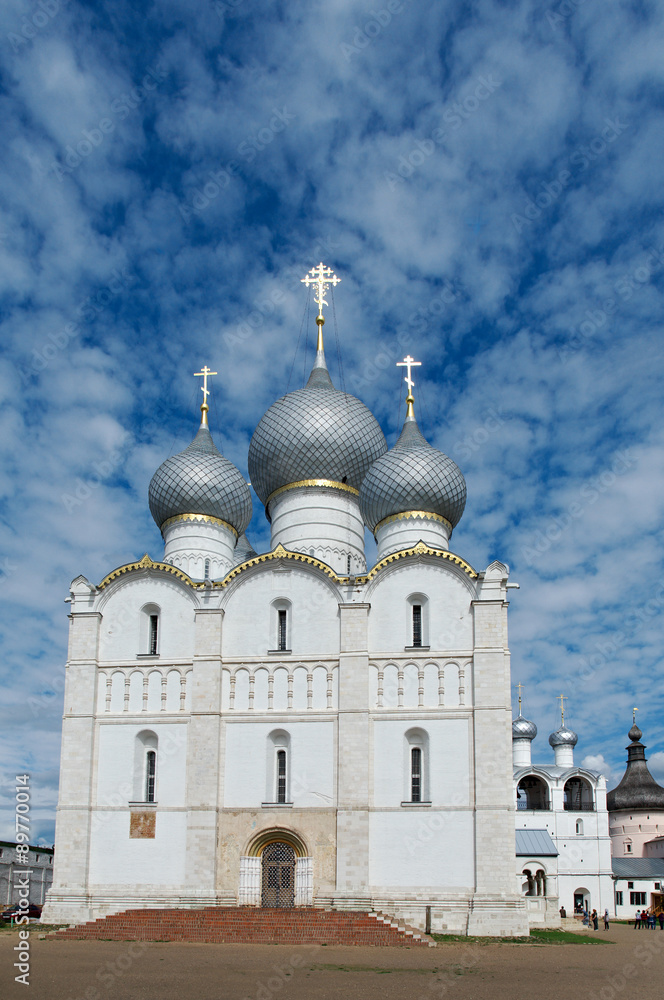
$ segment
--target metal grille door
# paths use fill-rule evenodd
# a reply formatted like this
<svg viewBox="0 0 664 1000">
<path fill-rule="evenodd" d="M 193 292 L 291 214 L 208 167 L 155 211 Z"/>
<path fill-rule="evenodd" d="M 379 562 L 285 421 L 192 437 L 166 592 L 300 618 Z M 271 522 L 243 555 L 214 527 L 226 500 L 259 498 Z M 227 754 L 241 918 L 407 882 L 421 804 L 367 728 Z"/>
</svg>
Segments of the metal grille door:
<svg viewBox="0 0 664 1000">
<path fill-rule="evenodd" d="M 268 845 L 262 853 L 262 906 L 267 907 L 294 907 L 295 868 L 295 856 L 293 848 L 286 843 L 276 842 Z"/>
</svg>

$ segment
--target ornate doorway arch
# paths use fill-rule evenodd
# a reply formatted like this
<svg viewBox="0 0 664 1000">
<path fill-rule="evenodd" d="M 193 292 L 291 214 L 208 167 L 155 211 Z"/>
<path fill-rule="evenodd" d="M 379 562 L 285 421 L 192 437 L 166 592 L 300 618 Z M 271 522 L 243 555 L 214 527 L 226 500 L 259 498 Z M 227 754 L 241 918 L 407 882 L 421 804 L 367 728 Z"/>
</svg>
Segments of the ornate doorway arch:
<svg viewBox="0 0 664 1000">
<path fill-rule="evenodd" d="M 238 899 L 240 905 L 247 905 L 283 908 L 312 905 L 313 899 L 313 859 L 309 855 L 305 844 L 294 832 L 285 829 L 273 828 L 261 832 L 251 840 L 240 860 L 240 875 Z"/>
</svg>

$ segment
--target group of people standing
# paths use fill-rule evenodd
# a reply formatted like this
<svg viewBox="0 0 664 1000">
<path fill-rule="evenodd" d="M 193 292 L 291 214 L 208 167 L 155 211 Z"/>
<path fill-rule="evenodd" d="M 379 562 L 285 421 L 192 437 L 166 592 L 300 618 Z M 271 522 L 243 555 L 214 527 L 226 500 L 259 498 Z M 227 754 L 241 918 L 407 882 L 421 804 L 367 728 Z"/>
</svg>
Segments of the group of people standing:
<svg viewBox="0 0 664 1000">
<path fill-rule="evenodd" d="M 634 929 L 655 929 L 656 927 L 657 919 L 654 913 L 649 914 L 647 910 L 637 911 L 635 916 Z M 660 911 L 658 917 L 660 929 L 664 930 L 664 911 Z"/>
<path fill-rule="evenodd" d="M 592 926 L 594 930 L 598 930 L 599 922 L 599 916 L 597 911 L 595 908 L 590 914 L 586 906 L 583 912 L 583 919 L 582 921 L 585 926 Z M 604 930 L 608 932 L 609 926 L 609 913 L 608 908 L 606 908 L 603 916 L 604 926 Z"/>
</svg>

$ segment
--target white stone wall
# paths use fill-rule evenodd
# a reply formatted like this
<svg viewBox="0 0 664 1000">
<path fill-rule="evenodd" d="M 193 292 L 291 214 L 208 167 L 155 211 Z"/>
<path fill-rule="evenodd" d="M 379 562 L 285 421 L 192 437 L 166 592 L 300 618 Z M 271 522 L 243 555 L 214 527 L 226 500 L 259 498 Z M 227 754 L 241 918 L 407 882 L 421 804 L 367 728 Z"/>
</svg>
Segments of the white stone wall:
<svg viewBox="0 0 664 1000">
<path fill-rule="evenodd" d="M 334 725 L 332 721 L 298 721 L 277 716 L 269 722 L 260 721 L 225 723 L 225 744 L 224 809 L 257 808 L 264 802 L 274 802 L 274 768 L 275 744 L 270 742 L 269 737 L 276 730 L 289 736 L 287 779 L 288 797 L 294 808 L 328 808 L 335 804 Z"/>
<path fill-rule="evenodd" d="M 424 798 L 431 802 L 433 808 L 455 809 L 472 807 L 469 759 L 469 728 L 467 719 L 440 719 L 411 717 L 407 719 L 373 719 L 373 807 L 399 809 L 401 802 L 410 799 L 409 778 L 409 746 L 406 735 L 412 729 L 423 731 L 428 735 L 428 745 L 424 754 Z M 466 843 L 463 847 L 472 853 L 472 844 Z"/>
<path fill-rule="evenodd" d="M 102 616 L 100 631 L 99 660 L 103 662 L 135 662 L 138 654 L 148 654 L 147 638 L 142 640 L 141 628 L 142 622 L 141 610 L 145 605 L 156 606 L 159 610 L 158 654 L 160 660 L 191 659 L 194 639 L 194 610 L 198 603 L 196 597 L 183 583 L 162 573 L 132 577 L 111 583 L 97 602 Z"/>
<path fill-rule="evenodd" d="M 284 564 L 269 563 L 244 573 L 229 588 L 222 598 L 222 604 L 225 614 L 223 636 L 223 659 L 242 659 L 266 656 L 267 652 L 277 648 L 277 619 L 274 607 L 276 602 L 288 602 L 290 648 L 294 656 L 337 656 L 339 649 L 339 624 L 338 597 L 335 586 L 321 578 L 321 572 L 306 566 L 284 562 Z"/>
<path fill-rule="evenodd" d="M 269 506 L 272 526 L 271 537 L 272 549 L 281 543 L 286 549 L 314 556 L 333 568 L 340 577 L 349 574 L 356 576 L 366 571 L 366 561 L 364 551 L 364 524 L 360 513 L 358 497 L 334 489 L 308 487 L 288 490 L 273 499 Z"/>
<path fill-rule="evenodd" d="M 396 653 L 412 645 L 412 607 L 407 600 L 413 594 L 420 594 L 427 599 L 422 613 L 429 620 L 425 622 L 429 646 L 432 651 L 473 651 L 473 627 L 470 603 L 475 595 L 475 585 L 462 579 L 451 565 L 444 565 L 440 560 L 434 565 L 425 560 L 398 562 L 387 567 L 367 590 L 366 598 L 371 604 L 369 623 L 368 644 L 373 656 L 382 652 Z"/>
</svg>

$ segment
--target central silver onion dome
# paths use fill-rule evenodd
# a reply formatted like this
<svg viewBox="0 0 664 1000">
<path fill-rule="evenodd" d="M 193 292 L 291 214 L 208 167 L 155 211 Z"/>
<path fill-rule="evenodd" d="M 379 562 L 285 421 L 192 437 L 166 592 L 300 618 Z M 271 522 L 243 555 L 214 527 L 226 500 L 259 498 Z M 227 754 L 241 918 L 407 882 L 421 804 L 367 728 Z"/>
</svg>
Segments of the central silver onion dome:
<svg viewBox="0 0 664 1000">
<path fill-rule="evenodd" d="M 520 713 L 517 718 L 513 720 L 512 727 L 512 735 L 513 739 L 524 739 L 533 740 L 537 735 L 538 730 L 536 724 L 526 719 Z"/>
<path fill-rule="evenodd" d="M 373 464 L 363 483 L 360 494 L 360 505 L 365 524 L 373 531 L 380 522 L 393 515 L 410 511 L 421 511 L 438 515 L 448 521 L 452 529 L 457 525 L 463 513 L 466 501 L 466 484 L 462 473 L 454 461 L 443 453 L 433 448 L 421 434 L 410 406 L 403 429 L 395 446 Z"/>
<path fill-rule="evenodd" d="M 549 736 L 549 744 L 554 748 L 558 746 L 569 746 L 574 747 L 578 741 L 578 735 L 563 725 Z"/>
<path fill-rule="evenodd" d="M 204 420 L 191 444 L 183 451 L 165 460 L 155 473 L 149 485 L 149 505 L 152 516 L 160 528 L 169 518 L 186 514 L 208 515 L 222 520 L 229 524 L 241 535 L 249 524 L 252 514 L 251 494 L 247 483 L 237 468 L 217 450 L 209 430 Z"/>
<path fill-rule="evenodd" d="M 276 490 L 292 484 L 320 479 L 347 485 L 358 490 L 369 468 L 387 449 L 385 438 L 375 418 L 360 400 L 335 388 L 326 366 L 323 350 L 319 349 L 308 382 L 304 388 L 291 392 L 276 401 L 263 416 L 251 439 L 248 464 L 251 483 L 264 505 Z"/>
</svg>

